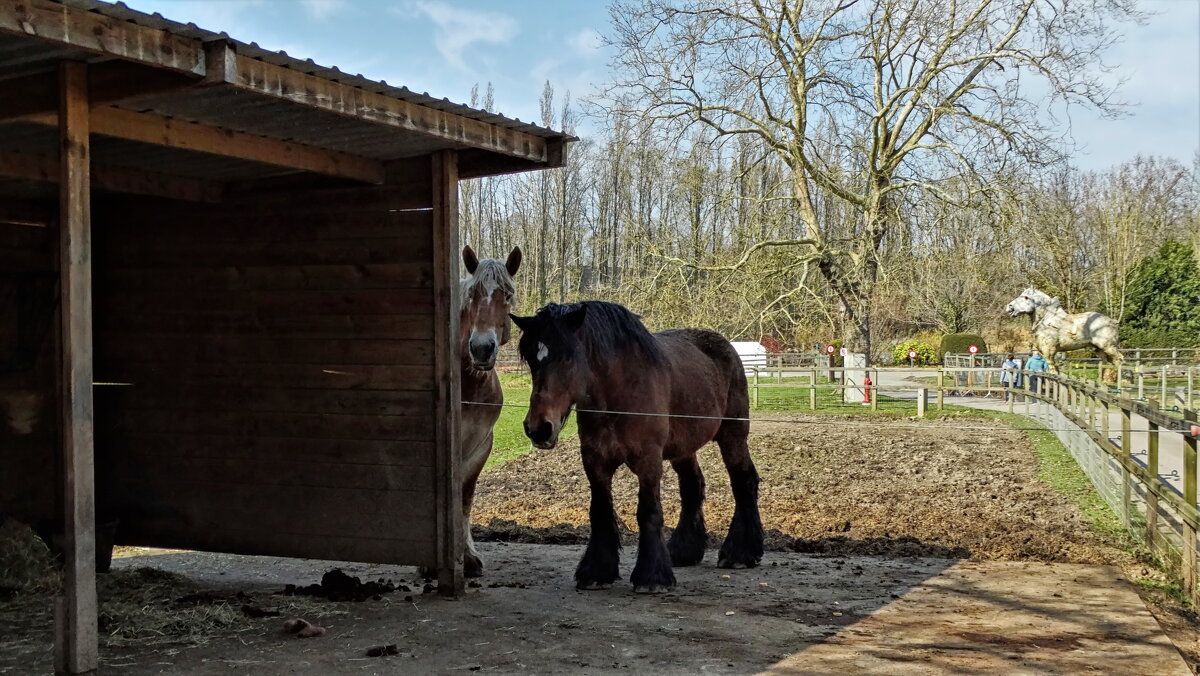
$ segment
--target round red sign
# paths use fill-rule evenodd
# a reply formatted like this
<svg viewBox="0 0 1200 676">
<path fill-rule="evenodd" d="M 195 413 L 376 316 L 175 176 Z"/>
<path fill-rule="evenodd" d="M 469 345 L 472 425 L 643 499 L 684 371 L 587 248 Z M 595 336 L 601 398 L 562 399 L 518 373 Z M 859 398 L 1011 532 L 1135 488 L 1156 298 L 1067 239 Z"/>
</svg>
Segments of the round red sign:
<svg viewBox="0 0 1200 676">
<path fill-rule="evenodd" d="M 917 353 L 915 350 L 911 350 L 907 353 L 910 359 L 914 359 L 917 357 Z"/>
<path fill-rule="evenodd" d="M 968 349 L 971 354 L 974 354 L 978 352 L 978 347 L 975 345 L 970 345 Z"/>
<path fill-rule="evenodd" d="M 828 354 L 833 354 L 835 351 L 835 347 L 831 344 L 827 345 L 825 349 Z"/>
</svg>

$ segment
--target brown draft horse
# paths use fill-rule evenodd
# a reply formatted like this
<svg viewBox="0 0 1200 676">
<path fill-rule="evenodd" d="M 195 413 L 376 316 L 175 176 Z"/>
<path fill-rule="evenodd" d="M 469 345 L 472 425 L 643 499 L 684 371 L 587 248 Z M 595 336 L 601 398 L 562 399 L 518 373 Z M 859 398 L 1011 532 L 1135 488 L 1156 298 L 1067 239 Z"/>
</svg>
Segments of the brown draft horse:
<svg viewBox="0 0 1200 676">
<path fill-rule="evenodd" d="M 524 431 L 537 448 L 552 448 L 573 406 L 577 408 L 582 459 L 591 490 L 589 543 L 575 574 L 577 589 L 603 589 L 619 578 L 619 538 L 611 489 L 613 474 L 624 463 L 639 479 L 637 517 L 640 534 L 637 558 L 630 579 L 637 593 L 656 593 L 670 590 L 676 584 L 672 566 L 695 565 L 702 560 L 707 539 L 703 510 L 705 483 L 695 452 L 707 443 L 716 440 L 731 480 L 736 505 L 730 529 L 717 557 L 719 568 L 756 567 L 763 555 L 763 532 L 757 503 L 759 478 L 747 447 L 749 404 L 743 365 L 730 342 L 718 333 L 696 329 L 667 330 L 651 335 L 635 314 L 617 304 L 595 301 L 567 305 L 549 304 L 530 317 L 512 317 L 522 332 L 518 347 L 532 374 L 533 388 Z M 660 485 L 664 461 L 670 461 L 679 478 L 682 508 L 679 524 L 668 543 L 664 543 Z M 734 419 L 726 420 L 668 417 L 662 414 Z"/>
<path fill-rule="evenodd" d="M 500 414 L 503 394 L 494 366 L 499 347 L 510 340 L 509 313 L 512 307 L 515 289 L 513 279 L 520 266 L 523 252 L 515 247 L 504 262 L 492 258 L 480 260 L 468 245 L 463 251 L 463 259 L 468 276 L 461 281 L 461 304 L 459 344 L 461 361 L 461 393 L 463 402 L 479 402 L 492 405 L 461 404 L 461 439 L 463 474 L 462 500 L 465 547 L 464 573 L 468 578 L 482 575 L 482 563 L 471 536 L 471 512 L 477 479 L 493 447 L 493 428 Z"/>
</svg>

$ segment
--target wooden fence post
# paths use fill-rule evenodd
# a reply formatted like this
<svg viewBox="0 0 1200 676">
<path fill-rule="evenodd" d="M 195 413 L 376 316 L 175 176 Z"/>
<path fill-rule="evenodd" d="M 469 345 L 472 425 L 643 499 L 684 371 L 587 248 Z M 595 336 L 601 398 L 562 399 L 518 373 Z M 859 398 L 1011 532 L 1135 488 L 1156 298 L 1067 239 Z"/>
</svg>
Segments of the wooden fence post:
<svg viewBox="0 0 1200 676">
<path fill-rule="evenodd" d="M 1196 570 L 1196 554 L 1197 536 L 1195 528 L 1185 519 L 1183 523 L 1182 562 L 1182 574 L 1185 590 L 1194 603 L 1200 599 L 1197 589 Z M 1184 481 L 1183 492 L 1186 503 L 1193 506 L 1197 505 L 1197 438 L 1185 432 L 1184 437 Z M 1190 410 L 1185 412 L 1185 420 L 1196 420 L 1196 411 Z"/>
<path fill-rule="evenodd" d="M 810 409 L 815 411 L 817 407 L 817 385 L 816 381 L 817 377 L 817 371 L 813 369 L 810 376 L 810 384 L 809 397 Z"/>
<path fill-rule="evenodd" d="M 1131 421 L 1129 407 L 1121 406 L 1121 425 L 1122 429 L 1121 442 L 1123 507 L 1123 512 L 1122 516 L 1126 530 L 1131 531 L 1132 527 L 1131 508 L 1132 510 L 1131 477 L 1124 464 L 1131 462 L 1131 453 L 1132 449 L 1131 438 Z"/>
<path fill-rule="evenodd" d="M 919 388 L 917 391 L 917 416 L 923 418 L 926 416 L 928 408 L 928 389 L 924 388 Z"/>
<path fill-rule="evenodd" d="M 757 410 L 759 407 L 759 368 L 755 366 L 753 367 L 753 408 Z"/>
<path fill-rule="evenodd" d="M 1139 365 L 1139 369 L 1137 375 L 1138 380 L 1137 393 L 1137 397 L 1139 401 L 1145 401 L 1145 376 Z"/>
<path fill-rule="evenodd" d="M 877 369 L 875 372 L 875 377 L 872 382 L 872 384 L 869 388 L 869 392 L 871 393 L 871 411 L 878 411 L 878 401 L 879 387 L 878 385 L 879 373 Z"/>
<path fill-rule="evenodd" d="M 1148 470 L 1150 482 L 1159 482 L 1159 427 L 1154 421 L 1148 421 L 1148 435 L 1147 439 L 1148 453 Z M 1156 551 L 1158 519 L 1158 497 L 1152 490 L 1148 490 L 1146 497 L 1146 543 L 1152 552 Z"/>
<path fill-rule="evenodd" d="M 940 365 L 938 369 L 937 386 L 937 408 L 940 412 L 944 407 L 944 367 Z"/>
<path fill-rule="evenodd" d="M 1168 386 L 1167 384 L 1169 369 L 1168 365 L 1163 365 L 1161 369 L 1160 384 L 1160 391 L 1159 408 L 1164 409 L 1168 408 Z"/>
<path fill-rule="evenodd" d="M 1107 444 L 1110 439 L 1110 407 L 1108 401 L 1106 400 L 1101 401 L 1102 410 L 1101 413 L 1102 418 L 1101 423 L 1103 438 Z"/>
</svg>

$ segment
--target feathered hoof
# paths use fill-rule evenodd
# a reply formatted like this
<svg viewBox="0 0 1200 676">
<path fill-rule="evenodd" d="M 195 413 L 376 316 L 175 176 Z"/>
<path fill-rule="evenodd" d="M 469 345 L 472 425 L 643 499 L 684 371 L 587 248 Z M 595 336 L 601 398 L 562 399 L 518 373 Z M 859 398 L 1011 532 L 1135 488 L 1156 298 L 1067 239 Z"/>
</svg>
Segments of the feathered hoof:
<svg viewBox="0 0 1200 676">
<path fill-rule="evenodd" d="M 674 587 L 665 585 L 655 584 L 649 584 L 647 585 L 638 585 L 634 586 L 634 592 L 638 594 L 657 594 L 666 593 L 672 591 Z"/>
<path fill-rule="evenodd" d="M 583 591 L 593 591 L 610 589 L 613 583 L 595 582 L 596 581 L 586 582 L 581 581 L 577 582 L 576 589 Z"/>
</svg>

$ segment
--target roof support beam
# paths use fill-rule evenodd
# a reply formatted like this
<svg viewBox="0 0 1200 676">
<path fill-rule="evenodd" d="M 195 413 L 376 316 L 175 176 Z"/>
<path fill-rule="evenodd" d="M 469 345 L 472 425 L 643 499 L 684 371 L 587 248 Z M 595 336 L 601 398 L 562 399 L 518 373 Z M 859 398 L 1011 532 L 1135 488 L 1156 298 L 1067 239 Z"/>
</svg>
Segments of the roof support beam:
<svg viewBox="0 0 1200 676">
<path fill-rule="evenodd" d="M 143 97 L 185 87 L 198 82 L 196 78 L 180 74 L 121 61 L 112 61 L 89 66 L 87 84 L 90 103 L 93 107 L 122 101 L 127 102 Z M 0 90 L 4 94 L 0 101 L 0 121 L 35 115 L 47 115 L 56 113 L 58 102 L 57 83 L 52 73 L 31 75 L 0 81 Z"/>
<path fill-rule="evenodd" d="M 547 140 L 537 136 L 379 94 L 236 54 L 226 45 L 217 42 L 215 48 L 223 53 L 209 62 L 211 68 L 216 62 L 221 64 L 219 77 L 210 67 L 209 81 L 215 83 L 219 81 L 238 89 L 273 97 L 363 121 L 375 123 L 476 149 L 489 151 L 530 161 L 545 167 L 561 166 L 561 154 L 554 156 L 548 148 Z"/>
<path fill-rule="evenodd" d="M 114 108 L 94 108 L 91 113 L 91 131 L 95 134 L 186 150 L 263 163 L 295 170 L 351 179 L 377 185 L 384 182 L 384 164 L 376 160 L 346 153 L 225 129 L 218 127 Z M 45 116 L 23 118 L 27 121 L 50 123 L 53 118 Z"/>
<path fill-rule="evenodd" d="M 211 202 L 220 202 L 224 192 L 221 184 L 196 179 L 179 177 L 109 165 L 99 165 L 92 163 L 90 182 L 93 188 L 114 192 L 157 196 L 186 201 Z M 59 159 L 52 155 L 37 154 L 0 150 L 0 176 L 19 179 L 51 183 L 59 183 L 61 174 Z"/>
<path fill-rule="evenodd" d="M 166 31 L 142 26 L 47 0 L 0 0 L 0 33 L 37 37 L 44 41 L 104 55 L 116 56 L 134 62 L 196 76 L 205 75 L 205 56 L 203 46 L 199 40 L 172 34 Z"/>
</svg>

